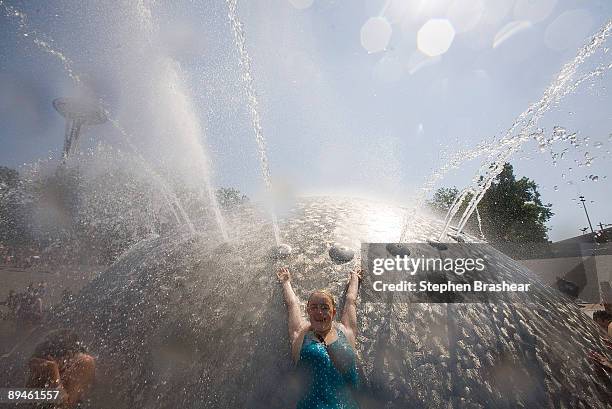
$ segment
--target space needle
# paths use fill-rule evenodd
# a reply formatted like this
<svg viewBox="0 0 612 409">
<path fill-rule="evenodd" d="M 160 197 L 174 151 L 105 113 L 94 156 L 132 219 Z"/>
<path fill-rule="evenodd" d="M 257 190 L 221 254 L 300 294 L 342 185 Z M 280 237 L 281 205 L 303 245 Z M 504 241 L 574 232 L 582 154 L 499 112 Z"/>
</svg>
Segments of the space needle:
<svg viewBox="0 0 612 409">
<path fill-rule="evenodd" d="M 98 125 L 103 123 L 108 119 L 103 110 L 97 103 L 81 99 L 65 97 L 53 100 L 53 106 L 57 112 L 61 114 L 66 119 L 65 137 L 63 151 L 63 163 L 77 150 L 80 134 L 84 126 Z"/>
</svg>

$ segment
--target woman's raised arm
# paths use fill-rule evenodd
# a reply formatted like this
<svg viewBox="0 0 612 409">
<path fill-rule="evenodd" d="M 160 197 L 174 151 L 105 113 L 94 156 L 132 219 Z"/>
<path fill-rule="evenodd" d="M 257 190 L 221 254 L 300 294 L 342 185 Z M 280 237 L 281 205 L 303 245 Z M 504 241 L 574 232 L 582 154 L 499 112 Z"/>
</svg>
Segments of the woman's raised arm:
<svg viewBox="0 0 612 409">
<path fill-rule="evenodd" d="M 355 347 L 356 336 L 357 332 L 357 308 L 356 304 L 358 293 L 359 282 L 362 276 L 362 272 L 359 268 L 349 273 L 349 279 L 348 288 L 346 293 L 345 302 L 342 315 L 341 322 L 347 331 L 346 335 L 349 342 Z"/>
<path fill-rule="evenodd" d="M 291 277 L 288 268 L 284 267 L 277 272 L 277 276 L 282 285 L 285 302 L 287 306 L 288 318 L 288 329 L 290 339 L 292 346 L 304 326 L 308 325 L 307 321 L 304 319 L 300 311 L 299 299 L 294 292 L 290 281 Z"/>
</svg>

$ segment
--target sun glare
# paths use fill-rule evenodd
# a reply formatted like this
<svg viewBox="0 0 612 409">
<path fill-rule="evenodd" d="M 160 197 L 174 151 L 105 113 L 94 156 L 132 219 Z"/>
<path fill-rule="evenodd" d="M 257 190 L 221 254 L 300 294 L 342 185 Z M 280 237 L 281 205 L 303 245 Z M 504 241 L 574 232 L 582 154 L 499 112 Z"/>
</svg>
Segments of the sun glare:
<svg viewBox="0 0 612 409">
<path fill-rule="evenodd" d="M 373 53 L 386 50 L 386 49 L 391 37 L 392 29 L 388 21 L 382 17 L 373 17 L 368 19 L 361 29 L 361 44 L 369 53 Z"/>
<path fill-rule="evenodd" d="M 433 57 L 446 53 L 450 47 L 455 37 L 455 31 L 451 23 L 445 19 L 431 19 L 424 24 L 418 32 L 417 37 L 417 46 L 420 51 L 429 56 Z"/>
</svg>

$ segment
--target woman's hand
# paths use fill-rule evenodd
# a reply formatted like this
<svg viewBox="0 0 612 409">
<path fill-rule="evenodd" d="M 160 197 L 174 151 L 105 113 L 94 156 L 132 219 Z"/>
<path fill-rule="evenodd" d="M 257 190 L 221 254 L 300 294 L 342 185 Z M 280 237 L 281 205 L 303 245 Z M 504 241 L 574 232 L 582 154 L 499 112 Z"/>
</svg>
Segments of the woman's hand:
<svg viewBox="0 0 612 409">
<path fill-rule="evenodd" d="M 277 276 L 280 283 L 290 282 L 291 277 L 290 273 L 287 267 L 281 267 L 277 272 Z"/>
</svg>

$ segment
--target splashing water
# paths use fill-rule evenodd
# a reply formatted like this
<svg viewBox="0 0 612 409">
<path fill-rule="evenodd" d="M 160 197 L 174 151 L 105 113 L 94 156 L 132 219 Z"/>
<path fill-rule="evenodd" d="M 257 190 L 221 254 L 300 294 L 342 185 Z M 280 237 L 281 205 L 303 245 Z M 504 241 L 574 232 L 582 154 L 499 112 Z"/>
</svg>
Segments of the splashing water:
<svg viewBox="0 0 612 409">
<path fill-rule="evenodd" d="M 402 230 L 399 242 L 407 241 L 410 223 L 424 204 L 426 199 L 431 193 L 439 181 L 452 169 L 457 169 L 464 163 L 485 155 L 488 157 L 483 163 L 489 163 L 495 160 L 495 155 L 503 151 L 508 143 L 507 138 L 498 141 L 497 136 L 493 136 L 490 141 L 479 143 L 474 149 L 455 151 L 449 158 L 443 158 L 443 165 L 433 173 L 424 183 L 417 195 L 411 210 L 406 212 L 402 224 Z M 553 130 L 553 135 L 548 140 L 544 135 L 544 130 L 539 129 L 532 133 L 531 137 L 536 140 L 542 152 L 556 140 L 568 140 L 572 146 L 577 148 L 581 145 L 577 140 L 577 133 L 569 134 L 564 128 L 557 126 Z M 566 87 L 565 91 L 558 97 L 560 98 L 574 91 L 584 82 L 600 77 L 612 68 L 612 63 L 600 65 L 592 71 L 579 78 L 572 84 Z M 445 221 L 453 219 L 457 212 L 458 208 L 453 213 L 447 213 Z M 462 203 L 467 192 L 463 192 L 458 204 Z M 564 160 L 565 151 L 557 157 Z M 612 133 L 608 138 L 612 140 Z M 555 165 L 557 158 L 553 158 Z"/>
<path fill-rule="evenodd" d="M 405 212 L 402 224 L 402 230 L 400 235 L 399 242 L 406 242 L 408 239 L 410 223 L 424 204 L 425 200 L 435 187 L 437 182 L 441 180 L 450 171 L 459 168 L 461 164 L 467 161 L 472 160 L 489 152 L 495 144 L 495 141 L 479 143 L 474 149 L 468 150 L 455 151 L 447 158 L 443 158 L 444 163 L 442 167 L 434 172 L 426 181 L 418 192 L 414 203 L 411 210 Z"/>
<path fill-rule="evenodd" d="M 475 193 L 461 217 L 458 226 L 458 233 L 463 229 L 480 201 L 495 179 L 502 172 L 504 163 L 519 149 L 524 142 L 530 139 L 530 133 L 535 127 L 540 119 L 548 110 L 552 104 L 556 103 L 566 95 L 574 91 L 584 80 L 571 82 L 579 66 L 599 49 L 600 49 L 612 32 L 612 21 L 608 21 L 591 39 L 589 43 L 580 50 L 574 60 L 566 64 L 538 102 L 532 105 L 518 117 L 500 142 L 501 149 L 497 151 L 493 165 L 489 165 L 483 166 L 476 177 L 477 181 L 473 187 Z M 444 238 L 453 218 L 448 216 L 445 226 L 439 238 L 440 240 Z M 449 211 L 447 215 L 456 214 L 462 202 L 458 200 Z"/>
<path fill-rule="evenodd" d="M 482 222 L 480 214 L 477 207 L 476 208 L 476 213 L 478 225 L 479 230 L 480 234 L 482 240 L 486 240 L 485 236 L 482 229 Z"/>
<path fill-rule="evenodd" d="M 261 170 L 267 192 L 272 197 L 272 189 L 271 176 L 267 154 L 266 144 L 258 108 L 259 104 L 255 89 L 251 66 L 251 60 L 246 47 L 246 39 L 242 24 L 239 19 L 237 8 L 237 0 L 226 0 L 228 11 L 228 15 L 232 28 L 236 47 L 238 51 L 243 72 L 242 78 L 247 96 L 247 101 L 259 154 Z M 272 222 L 276 243 L 280 245 L 280 234 L 277 217 L 273 205 L 271 211 Z"/>
<path fill-rule="evenodd" d="M 38 48 L 60 60 L 65 71 L 75 84 L 81 84 L 81 78 L 73 71 L 73 62 L 61 52 L 55 49 L 46 41 L 40 38 L 36 30 L 30 30 L 27 20 L 27 15 L 23 12 L 10 5 L 5 4 L 3 0 L 0 0 L 0 5 L 5 11 L 5 15 L 10 18 L 18 18 L 18 27 L 21 32 L 23 32 L 23 36 L 31 39 Z"/>
<path fill-rule="evenodd" d="M 164 180 L 148 163 L 136 148 L 132 141 L 129 134 L 120 124 L 116 119 L 112 117 L 109 111 L 105 109 L 105 114 L 111 124 L 119 131 L 138 160 L 144 169 L 153 176 L 153 180 L 156 182 L 161 193 L 166 202 L 168 207 L 173 214 L 176 220 L 179 225 L 183 224 L 187 225 L 191 233 L 196 233 L 193 224 L 177 196 L 173 192 L 168 189 Z"/>
<path fill-rule="evenodd" d="M 136 156 L 142 167 L 150 173 L 153 179 L 160 190 L 169 208 L 179 225 L 185 224 L 191 232 L 196 232 L 193 223 L 175 193 L 169 189 L 167 183 L 144 158 L 131 140 L 129 134 L 116 118 L 112 116 L 109 110 L 105 109 L 105 113 L 111 124 L 123 137 L 130 148 Z M 72 60 L 51 45 L 52 40 L 46 41 L 40 38 L 35 30 L 29 27 L 26 14 L 12 6 L 5 4 L 3 0 L 0 0 L 0 4 L 4 9 L 7 17 L 17 18 L 19 30 L 25 32 L 24 36 L 32 40 L 35 45 L 42 51 L 51 55 L 60 61 L 65 71 L 76 86 L 82 85 L 82 81 L 79 75 L 74 70 Z M 204 190 L 203 194 L 207 196 L 220 232 L 224 240 L 228 241 L 228 234 L 210 177 L 210 173 L 206 168 L 206 163 L 203 163 Z M 142 2 L 135 4 L 139 26 L 147 32 L 144 38 L 150 40 L 153 29 L 152 22 L 152 14 L 149 8 Z M 201 143 L 198 144 L 202 152 L 201 156 L 205 157 Z M 104 101 L 100 99 L 99 103 L 104 106 Z"/>
<path fill-rule="evenodd" d="M 7 17 L 17 16 L 19 30 L 24 31 L 29 31 L 23 35 L 29 38 L 43 51 L 58 59 L 62 64 L 65 71 L 75 85 L 81 85 L 82 83 L 79 75 L 74 72 L 73 63 L 64 53 L 54 48 L 46 41 L 39 38 L 36 31 L 30 28 L 27 21 L 27 15 L 13 7 L 5 4 L 3 0 L 0 0 L 0 4 L 4 9 Z M 170 193 L 165 183 L 159 174 L 153 171 L 146 161 L 138 151 L 132 141 L 128 133 L 112 115 L 108 109 L 104 109 L 104 113 L 112 125 L 118 130 L 141 163 L 152 175 L 154 180 L 158 182 L 163 197 L 166 199 L 168 207 L 175 217 L 178 224 L 182 224 L 181 219 L 177 213 L 178 208 L 184 221 L 193 232 L 193 225 L 184 210 L 177 197 L 172 193 Z M 174 197 L 174 204 L 169 200 L 169 195 Z M 103 106 L 103 100 L 99 102 Z"/>
<path fill-rule="evenodd" d="M 221 236 L 226 243 L 229 239 L 227 229 L 215 192 L 211 177 L 212 171 L 207 153 L 200 139 L 205 134 L 193 109 L 193 104 L 184 86 L 180 68 L 174 59 L 162 56 L 158 61 L 160 71 L 153 70 L 153 76 L 163 84 L 156 92 L 169 99 L 171 103 L 167 110 L 171 112 L 170 118 L 179 118 L 172 131 L 180 133 L 183 138 L 183 142 L 187 145 L 197 162 L 199 171 L 198 177 L 201 177 L 204 184 L 204 189 L 199 189 L 200 197 L 206 197 L 208 201 Z M 154 39 L 158 36 L 153 20 L 153 14 L 148 4 L 142 1 L 137 1 L 134 10 L 142 32 L 141 41 L 146 48 L 156 50 Z M 179 203 L 179 212 L 188 220 L 188 216 Z M 189 222 L 190 229 L 194 232 L 193 225 Z M 151 84 L 157 88 L 159 84 Z M 161 57 L 155 53 L 154 57 Z"/>
</svg>

